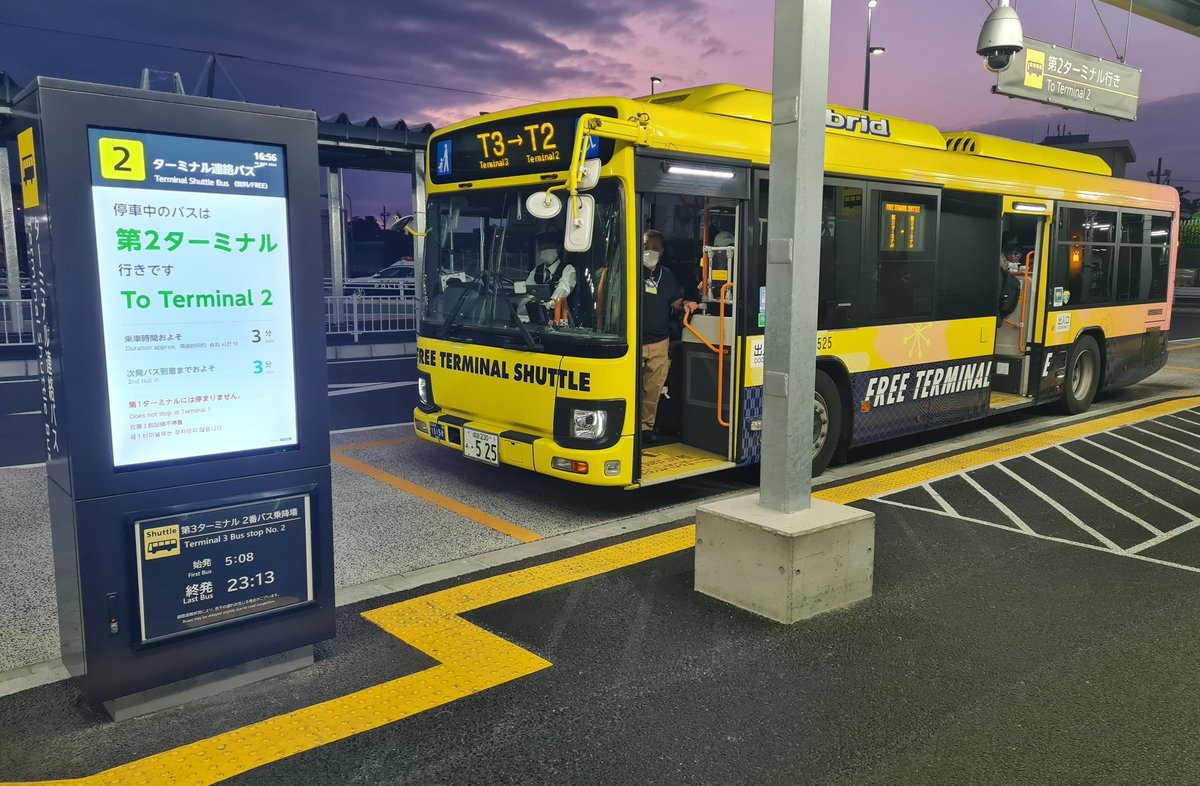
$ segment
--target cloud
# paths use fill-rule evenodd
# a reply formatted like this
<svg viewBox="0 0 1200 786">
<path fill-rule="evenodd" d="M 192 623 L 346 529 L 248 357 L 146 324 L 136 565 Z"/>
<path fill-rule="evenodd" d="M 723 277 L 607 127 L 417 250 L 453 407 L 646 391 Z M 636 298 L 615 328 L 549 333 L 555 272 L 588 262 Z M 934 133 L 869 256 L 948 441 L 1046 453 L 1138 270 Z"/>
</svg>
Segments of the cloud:
<svg viewBox="0 0 1200 786">
<path fill-rule="evenodd" d="M 710 29 L 707 9 L 697 0 L 657 0 L 649 9 L 643 0 L 560 0 L 554 3 L 512 0 L 501 6 L 489 0 L 408 0 L 403 3 L 369 0 L 343 5 L 307 0 L 251 3 L 217 0 L 202 4 L 155 3 L 109 0 L 101 4 L 66 0 L 53 4 L 27 5 L 3 21 L 111 38 L 107 40 L 34 30 L 0 29 L 1 43 L 15 61 L 31 64 L 33 73 L 134 84 L 142 67 L 181 71 L 186 88 L 196 85 L 208 51 L 225 53 L 217 82 L 223 96 L 316 109 L 321 115 L 339 112 L 438 123 L 523 102 L 575 95 L 644 93 L 650 69 L 688 73 L 688 58 L 724 53 L 725 45 Z M 163 47 L 124 43 L 120 39 L 163 43 Z"/>
</svg>

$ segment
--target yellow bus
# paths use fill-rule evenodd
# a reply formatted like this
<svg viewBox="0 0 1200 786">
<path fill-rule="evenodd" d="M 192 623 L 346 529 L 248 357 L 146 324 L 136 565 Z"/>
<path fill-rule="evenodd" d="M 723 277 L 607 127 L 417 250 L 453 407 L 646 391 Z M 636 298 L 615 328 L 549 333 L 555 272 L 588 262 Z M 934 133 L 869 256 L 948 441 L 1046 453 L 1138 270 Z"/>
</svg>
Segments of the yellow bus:
<svg viewBox="0 0 1200 786">
<path fill-rule="evenodd" d="M 634 488 L 755 462 L 761 455 L 767 204 L 771 98 L 761 91 L 721 83 L 646 97 L 564 100 L 484 115 L 446 128 L 430 137 L 415 427 L 420 437 L 492 465 L 510 465 L 576 482 Z M 1086 411 L 1097 392 L 1139 381 L 1165 365 L 1178 227 L 1178 194 L 1173 188 L 1111 177 L 1109 166 L 1094 156 L 968 132 L 944 134 L 929 124 L 832 105 L 827 111 L 821 245 L 814 432 L 814 474 L 856 446 L 1053 401 L 1074 413 Z M 653 434 L 641 433 L 643 232 L 662 233 L 665 265 L 699 307 L 671 338 L 668 380 L 650 410 L 658 413 Z M 556 267 L 538 273 L 539 254 L 556 257 Z"/>
</svg>

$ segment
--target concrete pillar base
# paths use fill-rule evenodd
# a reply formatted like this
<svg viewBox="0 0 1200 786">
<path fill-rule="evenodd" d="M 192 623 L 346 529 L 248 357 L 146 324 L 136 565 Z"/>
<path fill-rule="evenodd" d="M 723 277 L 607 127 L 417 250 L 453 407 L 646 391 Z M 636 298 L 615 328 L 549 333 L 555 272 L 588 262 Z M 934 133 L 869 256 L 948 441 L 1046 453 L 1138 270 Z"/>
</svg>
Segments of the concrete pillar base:
<svg viewBox="0 0 1200 786">
<path fill-rule="evenodd" d="M 872 592 L 875 530 L 875 514 L 813 498 L 809 510 L 787 514 L 761 507 L 758 492 L 699 507 L 696 521 L 695 590 L 776 621 L 790 624 L 871 596 Z"/>
</svg>

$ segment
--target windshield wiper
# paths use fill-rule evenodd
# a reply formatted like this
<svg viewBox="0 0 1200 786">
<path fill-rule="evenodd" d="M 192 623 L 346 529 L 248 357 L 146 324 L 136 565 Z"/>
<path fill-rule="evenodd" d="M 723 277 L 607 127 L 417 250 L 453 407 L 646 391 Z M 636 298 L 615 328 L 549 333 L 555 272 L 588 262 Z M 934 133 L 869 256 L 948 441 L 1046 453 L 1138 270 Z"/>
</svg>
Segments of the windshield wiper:
<svg viewBox="0 0 1200 786">
<path fill-rule="evenodd" d="M 513 321 L 523 337 L 528 348 L 535 351 L 540 348 L 538 343 L 537 343 L 528 329 L 521 320 L 515 306 L 512 301 L 505 299 Z"/>
</svg>

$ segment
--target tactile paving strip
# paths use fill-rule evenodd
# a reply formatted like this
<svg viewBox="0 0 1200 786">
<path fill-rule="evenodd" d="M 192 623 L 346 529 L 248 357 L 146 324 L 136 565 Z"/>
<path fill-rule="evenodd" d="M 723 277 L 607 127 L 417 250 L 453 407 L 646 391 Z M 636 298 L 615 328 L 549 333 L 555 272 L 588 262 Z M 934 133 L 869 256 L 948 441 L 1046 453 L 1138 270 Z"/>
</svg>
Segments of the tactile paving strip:
<svg viewBox="0 0 1200 786">
<path fill-rule="evenodd" d="M 439 661 L 438 666 L 149 757 L 81 779 L 37 782 L 78 786 L 137 786 L 154 785 L 207 786 L 281 759 L 382 726 L 547 668 L 552 663 L 461 618 L 463 613 L 545 589 L 591 577 L 693 547 L 695 527 L 687 526 L 538 566 L 469 583 L 366 612 L 364 616 L 384 630 Z"/>
</svg>

